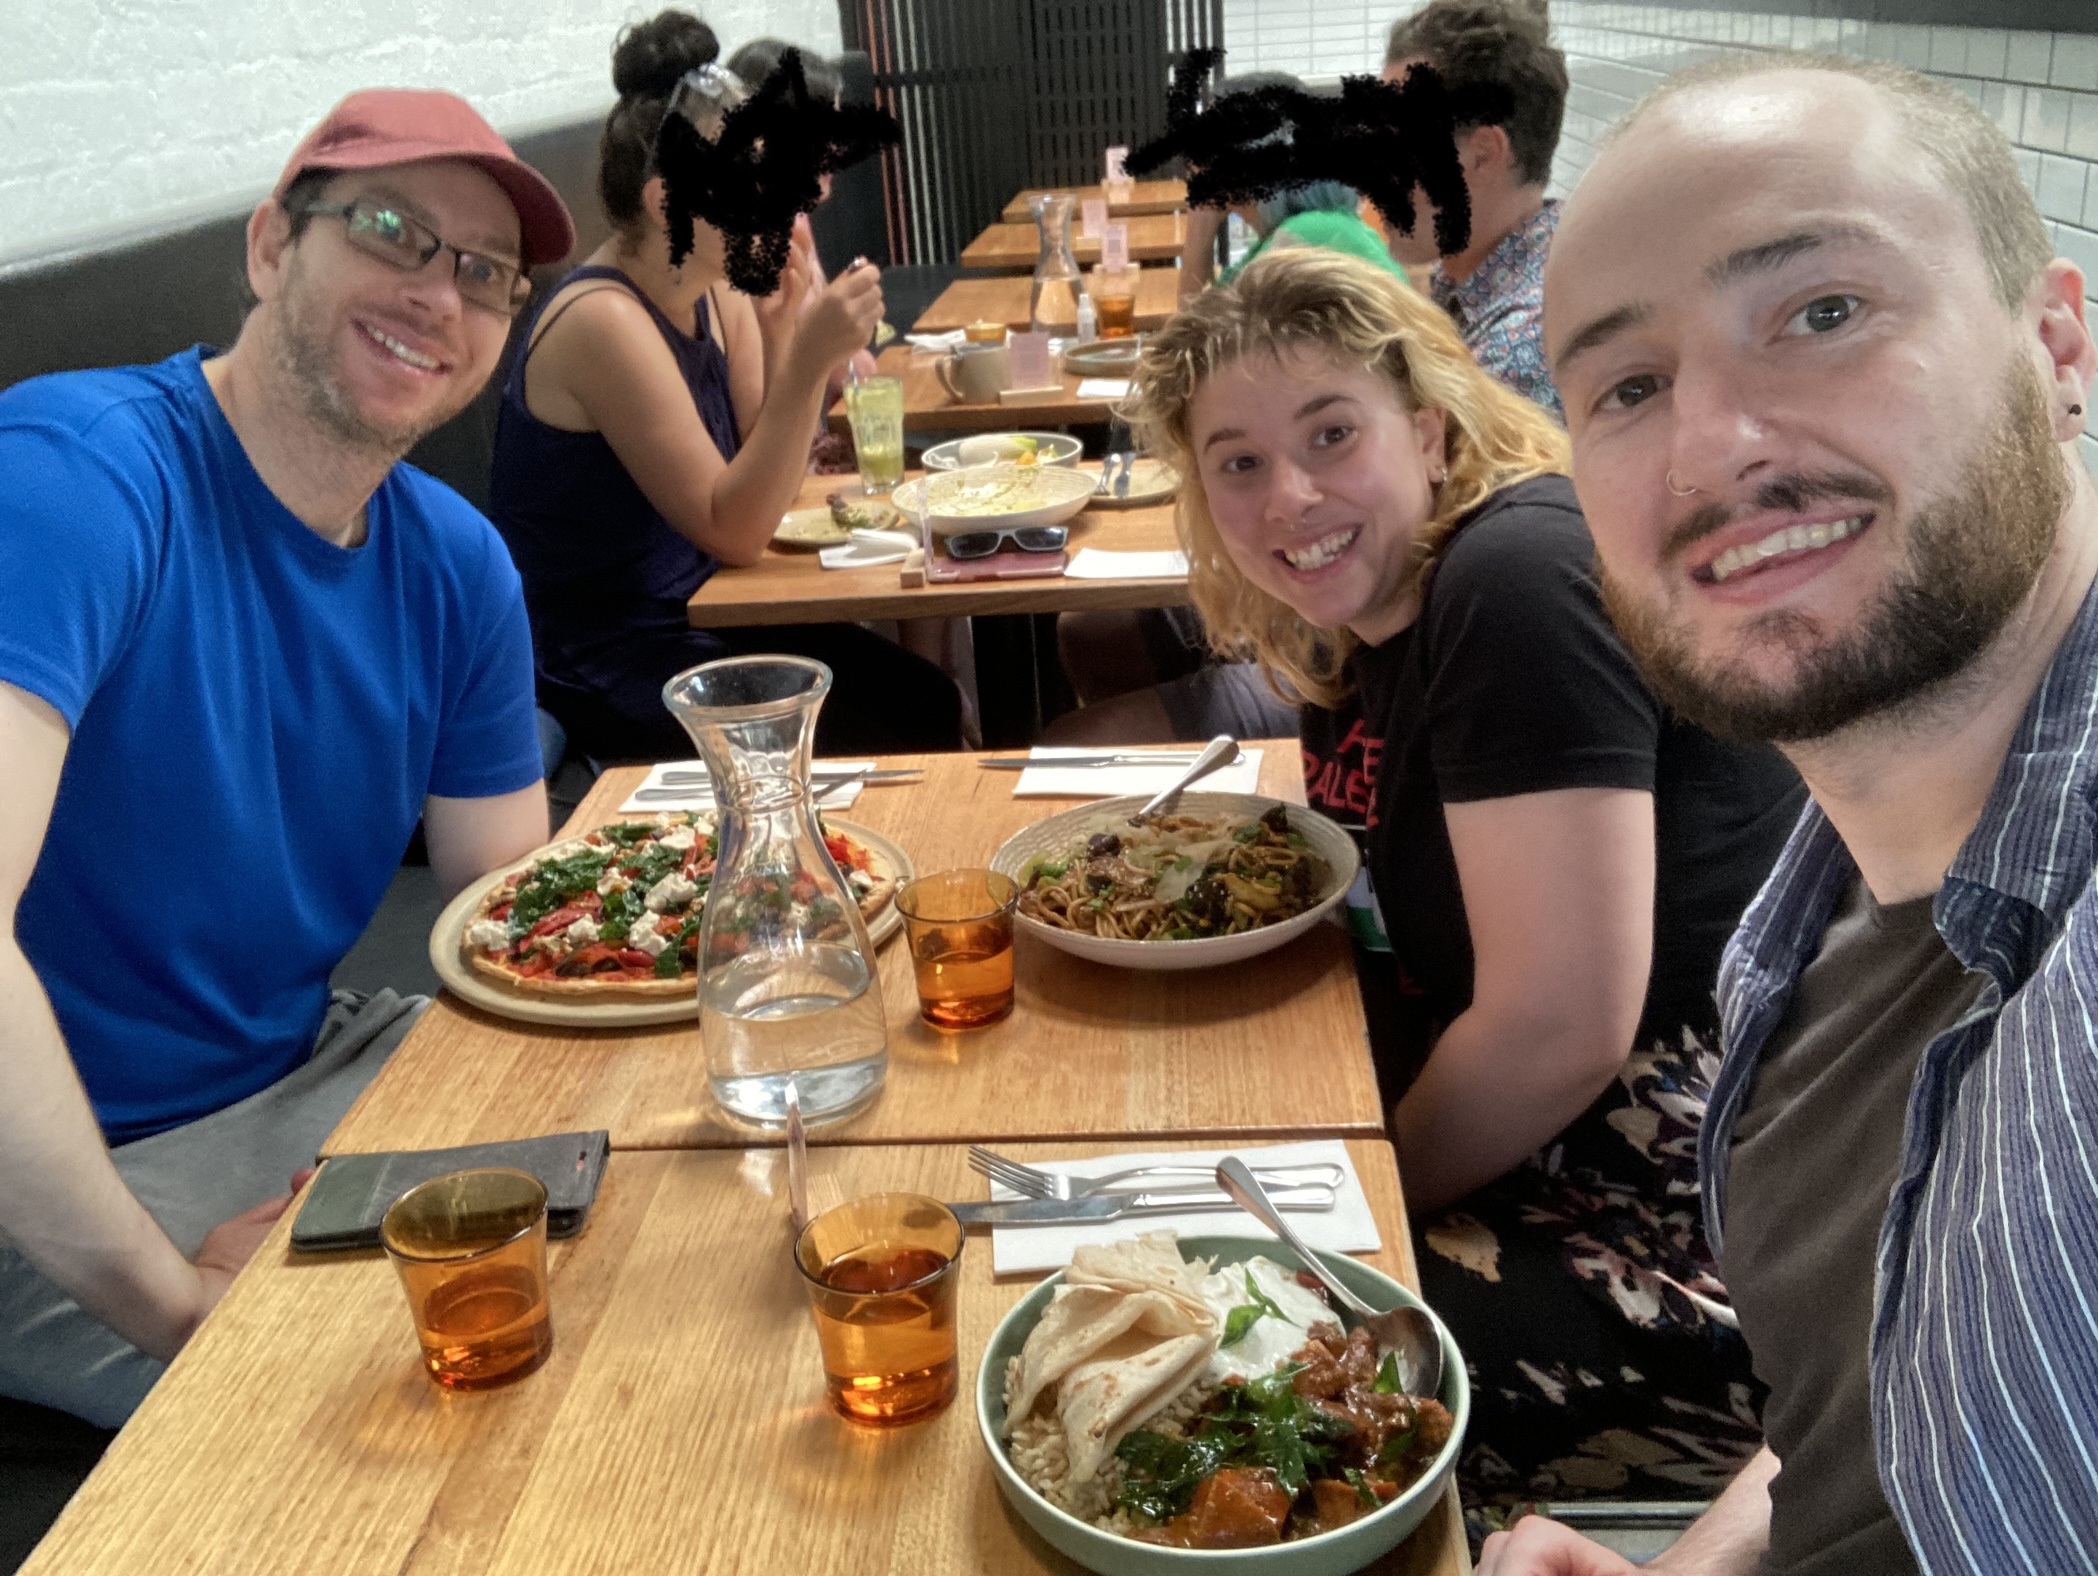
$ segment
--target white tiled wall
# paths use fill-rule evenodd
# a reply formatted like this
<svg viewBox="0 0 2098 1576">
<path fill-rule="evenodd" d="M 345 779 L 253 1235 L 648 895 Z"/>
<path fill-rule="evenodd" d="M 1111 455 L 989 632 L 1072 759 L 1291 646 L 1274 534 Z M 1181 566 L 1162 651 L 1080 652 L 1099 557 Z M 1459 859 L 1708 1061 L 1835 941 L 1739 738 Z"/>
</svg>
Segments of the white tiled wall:
<svg viewBox="0 0 2098 1576">
<path fill-rule="evenodd" d="M 1550 0 L 1555 39 L 1566 52 L 1572 86 L 1551 190 L 1563 196 L 1588 166 L 1603 131 L 1672 70 L 1727 52 L 1788 47 L 1892 60 L 1941 77 L 1967 93 L 2002 127 L 2015 146 L 2018 167 L 2041 208 L 2059 253 L 2078 263 L 2086 277 L 2092 320 L 2098 324 L 2098 35 L 1862 22 L 1804 16 L 1739 13 L 1673 5 L 1603 3 L 1599 0 Z M 1226 0 L 1227 71 L 1276 69 L 1320 79 L 1379 70 L 1390 23 L 1417 7 L 1408 0 Z M 2088 414 L 2084 446 L 2087 464 L 2098 473 L 2098 401 Z"/>
</svg>

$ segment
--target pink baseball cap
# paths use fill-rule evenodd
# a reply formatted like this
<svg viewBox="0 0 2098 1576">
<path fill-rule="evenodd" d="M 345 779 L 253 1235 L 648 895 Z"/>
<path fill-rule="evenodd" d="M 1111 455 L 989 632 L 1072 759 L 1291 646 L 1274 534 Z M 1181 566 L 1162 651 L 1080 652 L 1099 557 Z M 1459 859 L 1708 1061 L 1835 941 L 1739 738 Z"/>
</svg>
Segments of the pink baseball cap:
<svg viewBox="0 0 2098 1576">
<path fill-rule="evenodd" d="M 523 263 L 528 267 L 561 260 L 574 244 L 574 226 L 565 204 L 547 179 L 521 160 L 474 108 L 459 96 L 438 90 L 366 89 L 344 98 L 300 143 L 287 162 L 272 195 L 280 201 L 298 176 L 309 171 L 348 171 L 445 158 L 464 160 L 481 169 L 500 185 L 515 207 L 520 223 Z"/>
</svg>

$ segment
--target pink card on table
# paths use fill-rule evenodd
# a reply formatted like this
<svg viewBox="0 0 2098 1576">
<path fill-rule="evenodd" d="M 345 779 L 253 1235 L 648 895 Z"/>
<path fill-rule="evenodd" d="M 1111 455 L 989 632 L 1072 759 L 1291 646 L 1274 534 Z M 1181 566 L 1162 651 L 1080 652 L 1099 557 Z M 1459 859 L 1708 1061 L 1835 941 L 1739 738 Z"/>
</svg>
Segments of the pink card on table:
<svg viewBox="0 0 2098 1576">
<path fill-rule="evenodd" d="M 1088 198 L 1081 203 L 1081 235 L 1085 238 L 1099 239 L 1107 226 L 1108 205 L 1104 198 Z"/>
<path fill-rule="evenodd" d="M 1009 333 L 1007 341 L 1011 389 L 1026 389 L 1046 387 L 1052 382 L 1049 362 L 1048 331 L 1042 330 L 1025 333 Z"/>
<path fill-rule="evenodd" d="M 942 556 L 928 557 L 925 568 L 927 582 L 936 584 L 1062 576 L 1069 560 L 1065 551 L 1047 554 L 1008 550 L 979 559 L 957 560 Z"/>
<path fill-rule="evenodd" d="M 1102 266 L 1109 269 L 1123 269 L 1129 266 L 1129 250 L 1128 227 L 1127 223 L 1112 223 L 1105 226 L 1105 231 L 1102 241 Z"/>
</svg>

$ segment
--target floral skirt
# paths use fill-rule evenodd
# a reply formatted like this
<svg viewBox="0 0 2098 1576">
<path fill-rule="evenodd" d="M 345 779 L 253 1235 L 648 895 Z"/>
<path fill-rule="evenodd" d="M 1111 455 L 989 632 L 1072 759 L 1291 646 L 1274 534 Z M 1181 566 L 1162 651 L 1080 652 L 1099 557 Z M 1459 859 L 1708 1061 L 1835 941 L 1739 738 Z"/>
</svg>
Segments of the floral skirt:
<svg viewBox="0 0 2098 1576">
<path fill-rule="evenodd" d="M 1475 1537 L 1520 1504 L 1588 1498 L 1701 1500 L 1715 1497 L 1761 1445 L 1759 1416 L 1764 1394 L 1705 1244 L 1696 1179 L 1696 1141 L 1718 1055 L 1686 1028 L 1674 1046 L 1660 1040 L 1632 1054 L 1614 1086 L 1543 1152 L 1443 1212 L 1414 1222 L 1423 1295 L 1448 1324 L 1467 1360 L 1473 1406 L 1458 1481 Z"/>
</svg>

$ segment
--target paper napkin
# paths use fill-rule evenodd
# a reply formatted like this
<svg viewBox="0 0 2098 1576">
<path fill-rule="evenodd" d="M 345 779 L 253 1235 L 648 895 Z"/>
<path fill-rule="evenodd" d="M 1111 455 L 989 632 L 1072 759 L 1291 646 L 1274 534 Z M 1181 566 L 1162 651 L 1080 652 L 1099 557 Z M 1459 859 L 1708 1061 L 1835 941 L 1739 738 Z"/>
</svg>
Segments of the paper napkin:
<svg viewBox="0 0 2098 1576">
<path fill-rule="evenodd" d="M 1031 765 L 1017 774 L 1015 797 L 1110 797 L 1157 794 L 1170 786 L 1192 761 L 1191 753 L 1162 766 L 1054 767 L 1059 757 L 1099 755 L 1103 749 L 1037 747 L 1031 750 L 1029 760 L 1043 765 Z M 1193 786 L 1189 792 L 1257 793 L 1262 753 L 1259 749 L 1243 748 L 1240 761 L 1213 772 Z"/>
<path fill-rule="evenodd" d="M 1382 1248 L 1382 1238 L 1343 1140 L 1323 1140 L 1280 1145 L 1101 1156 L 1065 1161 L 1028 1161 L 1039 1168 L 1063 1174 L 1094 1176 L 1145 1164 L 1213 1165 L 1233 1153 L 1253 1167 L 1333 1162 L 1346 1172 L 1331 1211 L 1290 1210 L 1285 1218 L 1311 1248 L 1336 1252 L 1373 1252 Z M 1075 1249 L 1083 1244 L 1131 1240 L 1148 1231 L 1172 1230 L 1184 1237 L 1203 1235 L 1274 1239 L 1266 1227 L 1243 1210 L 1156 1214 L 1066 1227 L 993 1227 L 992 1235 L 993 1271 L 998 1275 L 1055 1270 L 1067 1266 Z M 1023 1196 L 996 1184 L 990 1189 L 993 1200 L 1014 1200 Z"/>
<path fill-rule="evenodd" d="M 817 556 L 824 569 L 848 569 L 872 567 L 901 562 L 921 543 L 915 535 L 900 531 L 869 530 L 854 533 L 852 540 L 844 545 L 822 549 Z"/>
<path fill-rule="evenodd" d="M 1139 551 L 1117 551 L 1086 547 L 1079 550 L 1065 570 L 1066 577 L 1098 580 L 1184 577 L 1189 571 L 1184 553 L 1176 550 Z"/>
<path fill-rule="evenodd" d="M 1125 378 L 1090 377 L 1081 379 L 1076 390 L 1076 397 L 1082 399 L 1100 399 L 1107 400 L 1125 398 L 1129 392 L 1130 380 Z"/>
<path fill-rule="evenodd" d="M 958 329 L 947 333 L 912 333 L 904 336 L 907 343 L 917 350 L 935 353 L 941 353 L 952 349 L 965 342 L 965 330 Z"/>
<path fill-rule="evenodd" d="M 621 814 L 648 813 L 683 810 L 710 810 L 717 807 L 711 784 L 705 778 L 705 767 L 696 759 L 656 764 L 639 786 L 619 808 Z M 846 809 L 856 800 L 865 785 L 857 780 L 826 791 L 819 789 L 814 799 L 818 808 Z M 826 761 L 813 764 L 834 770 L 842 768 L 873 770 L 873 761 Z M 681 778 L 696 774 L 698 782 L 665 783 L 666 773 Z M 667 790 L 662 797 L 649 790 Z"/>
</svg>

